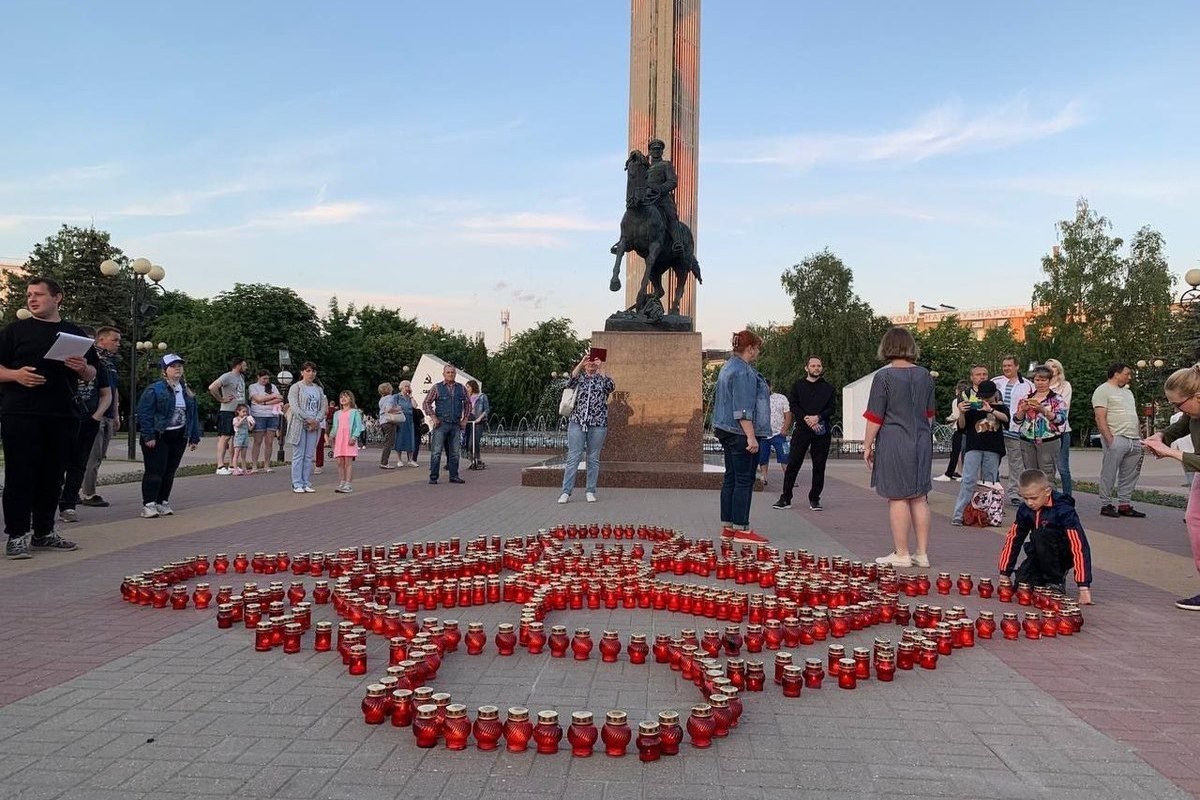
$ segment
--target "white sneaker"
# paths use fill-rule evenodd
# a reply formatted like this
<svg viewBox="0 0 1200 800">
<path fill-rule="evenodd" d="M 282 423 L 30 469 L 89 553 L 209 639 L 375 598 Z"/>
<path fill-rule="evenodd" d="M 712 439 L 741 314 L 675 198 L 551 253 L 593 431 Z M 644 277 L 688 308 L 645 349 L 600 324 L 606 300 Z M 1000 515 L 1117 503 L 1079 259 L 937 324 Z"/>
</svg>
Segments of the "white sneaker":
<svg viewBox="0 0 1200 800">
<path fill-rule="evenodd" d="M 293 493 L 301 494 L 305 493 L 305 489 L 302 487 L 294 487 L 293 489 Z"/>
<path fill-rule="evenodd" d="M 316 474 L 323 474 L 323 468 L 321 467 L 315 467 L 313 471 L 315 475 Z"/>
<path fill-rule="evenodd" d="M 568 503 L 570 499 L 570 494 L 563 492 L 559 497 L 557 501 L 558 504 L 564 504 Z"/>
<path fill-rule="evenodd" d="M 155 503 L 146 503 L 143 507 L 140 513 L 141 518 L 155 518 L 160 516 Z"/>
<path fill-rule="evenodd" d="M 597 498 L 595 494 L 591 492 L 586 492 L 586 502 L 591 503 L 597 502 Z"/>
<path fill-rule="evenodd" d="M 876 558 L 875 560 L 877 564 L 884 566 L 905 567 L 909 567 L 913 566 L 913 559 L 910 555 L 901 556 L 894 552 L 885 556 Z"/>
<path fill-rule="evenodd" d="M 307 487 L 303 487 L 302 492 L 307 493 L 315 493 L 316 490 L 313 487 L 309 486 L 305 486 Z"/>
<path fill-rule="evenodd" d="M 924 568 L 930 567 L 930 562 L 928 554 L 915 554 L 914 552 L 911 556 L 913 566 Z"/>
<path fill-rule="evenodd" d="M 74 507 L 60 510 L 59 514 L 59 518 L 61 521 L 70 523 L 77 522 L 79 519 L 77 511 Z"/>
<path fill-rule="evenodd" d="M 224 476 L 228 476 L 232 474 L 232 472 L 229 467 L 223 466 L 219 466 L 214 473 L 217 475 Z"/>
<path fill-rule="evenodd" d="M 169 516 L 175 514 L 169 503 L 160 503 L 155 506 L 160 516 Z"/>
<path fill-rule="evenodd" d="M 954 479 L 950 476 L 943 474 L 939 474 L 933 478 L 934 481 L 939 482 L 952 482 Z"/>
</svg>

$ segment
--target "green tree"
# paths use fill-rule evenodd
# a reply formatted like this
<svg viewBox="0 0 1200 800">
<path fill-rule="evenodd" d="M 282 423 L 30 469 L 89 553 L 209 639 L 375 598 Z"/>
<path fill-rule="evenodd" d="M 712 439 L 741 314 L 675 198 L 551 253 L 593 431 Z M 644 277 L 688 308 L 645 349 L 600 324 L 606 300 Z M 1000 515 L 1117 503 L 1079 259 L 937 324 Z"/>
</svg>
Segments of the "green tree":
<svg viewBox="0 0 1200 800">
<path fill-rule="evenodd" d="M 552 372 L 569 371 L 576 365 L 588 346 L 588 341 L 577 337 L 570 320 L 563 318 L 553 318 L 515 335 L 510 342 L 491 358 L 491 379 L 488 392 L 494 415 L 515 419 L 523 415 L 542 415 L 550 419 L 557 414 L 557 397 L 550 397 L 545 391 Z"/>
<path fill-rule="evenodd" d="M 36 276 L 50 277 L 60 283 L 64 290 L 63 316 L 79 324 L 90 325 L 114 325 L 127 333 L 130 320 L 131 281 L 126 271 L 114 278 L 104 278 L 98 266 L 108 258 L 124 266 L 128 263 L 121 250 L 112 245 L 108 231 L 63 225 L 58 232 L 33 246 L 30 256 L 22 269 L 6 272 L 0 280 L 0 290 L 3 294 L 4 318 L 11 320 L 16 311 L 25 305 L 25 288 L 29 279 Z"/>
<path fill-rule="evenodd" d="M 789 327 L 769 330 L 757 329 L 765 343 L 757 366 L 772 385 L 783 388 L 783 393 L 803 375 L 807 359 L 814 355 L 822 358 L 826 368 L 826 379 L 839 388 L 881 366 L 876 356 L 879 339 L 891 324 L 886 318 L 875 314 L 872 308 L 854 292 L 852 271 L 835 254 L 827 249 L 809 256 L 783 273 L 780 283 L 792 299 L 794 317 Z"/>
<path fill-rule="evenodd" d="M 917 333 L 916 337 L 921 349 L 921 363 L 939 375 L 935 378 L 935 394 L 939 411 L 939 418 L 944 416 L 942 410 L 948 413 L 958 382 L 969 379 L 970 366 L 976 360 L 978 344 L 971 331 L 959 323 L 957 316 L 951 315 L 941 319 L 933 328 Z"/>
<path fill-rule="evenodd" d="M 1019 364 L 1024 364 L 1024 347 L 1016 340 L 1014 332 L 1010 326 L 1004 325 L 986 330 L 983 338 L 976 343 L 974 350 L 973 363 L 981 363 L 987 365 L 992 376 L 999 375 L 1003 358 L 1009 355 L 1017 355 Z"/>
<path fill-rule="evenodd" d="M 1120 351 L 1132 356 L 1139 355 L 1148 358 L 1161 357 L 1168 361 L 1167 367 L 1183 366 L 1176 354 L 1168 354 L 1166 350 L 1168 334 L 1171 324 L 1172 276 L 1164 252 L 1164 242 L 1162 234 L 1145 225 L 1131 239 L 1128 256 L 1124 261 L 1122 303 L 1115 313 L 1114 333 L 1120 341 Z"/>
</svg>

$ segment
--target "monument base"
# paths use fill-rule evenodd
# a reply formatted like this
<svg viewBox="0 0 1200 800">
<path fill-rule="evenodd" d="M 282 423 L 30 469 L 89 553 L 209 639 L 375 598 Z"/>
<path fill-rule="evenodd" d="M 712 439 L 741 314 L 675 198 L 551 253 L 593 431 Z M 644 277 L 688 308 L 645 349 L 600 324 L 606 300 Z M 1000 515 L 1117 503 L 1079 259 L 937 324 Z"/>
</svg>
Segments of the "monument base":
<svg viewBox="0 0 1200 800">
<path fill-rule="evenodd" d="M 724 467 L 699 463 L 641 462 L 610 462 L 602 459 L 598 480 L 598 487 L 609 488 L 678 489 L 719 490 L 724 478 Z M 521 486 L 561 488 L 563 474 L 563 459 L 559 457 L 522 469 Z M 576 478 L 576 489 L 580 494 L 586 487 L 586 470 L 579 467 Z"/>
<path fill-rule="evenodd" d="M 666 314 L 657 319 L 653 319 L 645 314 L 628 311 L 620 311 L 611 315 L 605 322 L 605 332 L 664 332 L 687 333 L 693 331 L 693 321 L 691 317 L 677 314 Z"/>
</svg>

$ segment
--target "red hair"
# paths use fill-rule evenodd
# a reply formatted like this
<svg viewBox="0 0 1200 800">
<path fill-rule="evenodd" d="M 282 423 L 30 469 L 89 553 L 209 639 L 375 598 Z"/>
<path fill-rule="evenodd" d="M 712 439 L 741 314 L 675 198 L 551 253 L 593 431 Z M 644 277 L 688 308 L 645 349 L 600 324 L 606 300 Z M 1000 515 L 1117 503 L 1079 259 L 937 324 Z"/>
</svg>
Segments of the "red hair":
<svg viewBox="0 0 1200 800">
<path fill-rule="evenodd" d="M 761 337 L 749 330 L 743 330 L 733 334 L 731 343 L 734 353 L 743 353 L 748 347 L 755 346 L 759 346 L 763 343 Z"/>
</svg>

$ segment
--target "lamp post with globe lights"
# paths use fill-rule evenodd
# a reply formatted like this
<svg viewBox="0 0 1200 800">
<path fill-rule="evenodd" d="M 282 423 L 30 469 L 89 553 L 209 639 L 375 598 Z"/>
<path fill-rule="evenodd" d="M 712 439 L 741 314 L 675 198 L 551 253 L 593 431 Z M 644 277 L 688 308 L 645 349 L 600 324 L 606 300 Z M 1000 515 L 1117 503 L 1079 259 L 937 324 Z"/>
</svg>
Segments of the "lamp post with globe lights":
<svg viewBox="0 0 1200 800">
<path fill-rule="evenodd" d="M 155 349 L 166 350 L 166 344 L 139 340 L 143 322 L 157 315 L 158 309 L 150 301 L 154 294 L 164 292 L 160 284 L 166 274 L 165 269 L 145 258 L 137 258 L 129 263 L 128 268 L 132 276 L 131 306 L 130 311 L 131 320 L 130 339 L 132 343 L 130 350 L 130 412 L 127 417 L 129 423 L 127 427 L 128 459 L 132 461 L 136 460 L 136 414 L 139 353 L 145 353 L 148 360 Z M 99 269 L 103 276 L 110 279 L 119 277 L 123 270 L 120 264 L 108 258 L 100 264 Z"/>
<path fill-rule="evenodd" d="M 280 366 L 280 370 L 276 377 L 277 382 L 286 401 L 288 390 L 294 379 L 294 375 L 286 368 L 291 366 L 290 351 L 285 348 L 280 348 L 278 352 L 278 358 Z M 278 435 L 278 443 L 277 462 L 283 464 L 285 455 L 284 448 L 287 426 L 287 414 L 281 413 Z"/>
</svg>

